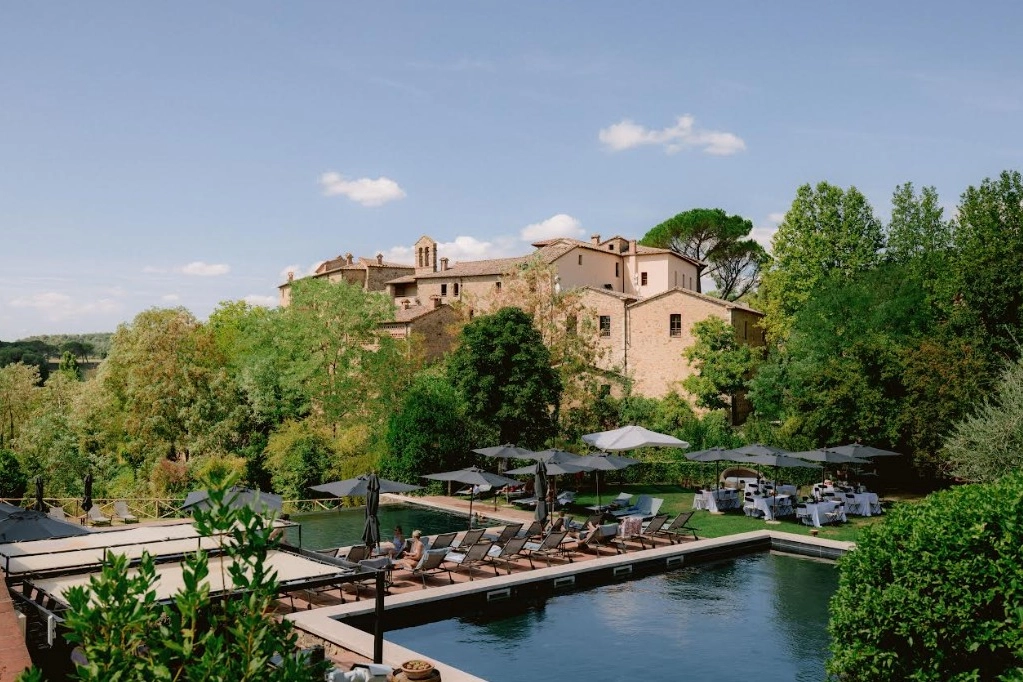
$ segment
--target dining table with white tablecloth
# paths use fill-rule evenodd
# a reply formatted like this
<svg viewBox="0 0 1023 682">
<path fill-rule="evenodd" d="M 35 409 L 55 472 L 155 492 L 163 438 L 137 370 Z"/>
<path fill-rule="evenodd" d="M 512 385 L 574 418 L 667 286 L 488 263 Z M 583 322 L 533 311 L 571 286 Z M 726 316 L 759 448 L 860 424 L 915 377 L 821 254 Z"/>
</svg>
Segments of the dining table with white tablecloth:
<svg viewBox="0 0 1023 682">
<path fill-rule="evenodd" d="M 792 497 L 788 495 L 779 495 L 777 496 L 753 496 L 752 503 L 748 500 L 745 505 L 762 514 L 766 520 L 772 521 L 779 517 L 793 514 Z"/>
<path fill-rule="evenodd" d="M 877 515 L 881 513 L 881 509 L 878 494 L 870 492 L 845 493 L 846 501 L 847 513 L 856 515 L 867 516 Z"/>
<path fill-rule="evenodd" d="M 797 518 L 807 517 L 811 519 L 812 525 L 819 528 L 823 525 L 837 521 L 846 522 L 847 520 L 843 505 L 841 503 L 833 501 L 824 501 L 820 502 L 811 502 L 802 507 L 796 509 Z"/>
<path fill-rule="evenodd" d="M 727 488 L 720 488 L 722 489 L 698 491 L 694 496 L 693 509 L 704 509 L 716 513 L 722 512 L 731 509 L 740 508 L 738 491 Z"/>
</svg>

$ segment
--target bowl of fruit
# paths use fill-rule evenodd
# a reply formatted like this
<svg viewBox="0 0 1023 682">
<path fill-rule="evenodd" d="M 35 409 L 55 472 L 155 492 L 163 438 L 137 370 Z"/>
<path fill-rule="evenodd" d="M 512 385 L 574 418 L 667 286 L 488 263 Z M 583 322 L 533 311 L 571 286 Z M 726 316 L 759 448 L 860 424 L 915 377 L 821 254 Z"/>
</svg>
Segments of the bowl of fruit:
<svg viewBox="0 0 1023 682">
<path fill-rule="evenodd" d="M 419 659 L 413 659 L 402 664 L 401 669 L 407 680 L 424 680 L 430 678 L 434 672 L 434 667 L 430 662 Z"/>
</svg>

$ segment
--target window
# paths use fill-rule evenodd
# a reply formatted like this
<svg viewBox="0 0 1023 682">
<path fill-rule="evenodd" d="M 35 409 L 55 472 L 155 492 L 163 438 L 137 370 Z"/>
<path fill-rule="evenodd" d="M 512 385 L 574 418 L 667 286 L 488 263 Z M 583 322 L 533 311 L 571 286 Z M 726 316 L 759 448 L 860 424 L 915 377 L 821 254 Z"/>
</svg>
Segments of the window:
<svg viewBox="0 0 1023 682">
<path fill-rule="evenodd" d="M 459 293 L 460 285 L 457 282 L 453 284 L 453 295 L 458 297 Z"/>
<path fill-rule="evenodd" d="M 496 281 L 498 282 L 495 282 L 495 287 L 496 291 L 500 292 L 501 290 L 502 283 L 500 281 Z"/>
<path fill-rule="evenodd" d="M 681 319 L 681 314 L 670 314 L 669 325 L 669 333 L 670 337 L 681 337 L 682 328 Z"/>
<path fill-rule="evenodd" d="M 577 258 L 578 258 L 578 265 L 582 265 L 582 262 L 583 258 L 582 254 L 579 254 Z"/>
<path fill-rule="evenodd" d="M 641 272 L 640 278 L 640 282 L 642 286 L 644 286 L 648 285 L 648 273 L 646 272 Z"/>
<path fill-rule="evenodd" d="M 678 287 L 678 274 L 677 270 L 674 274 L 674 286 L 677 287 Z"/>
<path fill-rule="evenodd" d="M 440 290 L 441 296 L 446 296 L 447 294 L 447 283 L 442 283 L 441 286 Z"/>
<path fill-rule="evenodd" d="M 620 275 L 619 263 L 615 263 L 615 276 L 617 279 Z"/>
<path fill-rule="evenodd" d="M 611 320 L 610 316 L 602 315 L 599 318 L 599 337 L 610 337 L 611 333 Z"/>
</svg>

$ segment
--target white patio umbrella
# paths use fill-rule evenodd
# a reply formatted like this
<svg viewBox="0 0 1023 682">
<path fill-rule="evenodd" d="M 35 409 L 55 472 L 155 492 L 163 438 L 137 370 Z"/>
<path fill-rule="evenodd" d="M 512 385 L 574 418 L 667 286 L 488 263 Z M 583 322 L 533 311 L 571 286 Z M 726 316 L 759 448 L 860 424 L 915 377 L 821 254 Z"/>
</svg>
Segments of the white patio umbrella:
<svg viewBox="0 0 1023 682">
<path fill-rule="evenodd" d="M 669 435 L 655 432 L 640 426 L 629 425 L 613 430 L 589 434 L 582 436 L 583 441 L 599 450 L 608 451 L 617 451 L 630 450 L 645 447 L 665 447 L 688 448 L 689 443 Z"/>
</svg>

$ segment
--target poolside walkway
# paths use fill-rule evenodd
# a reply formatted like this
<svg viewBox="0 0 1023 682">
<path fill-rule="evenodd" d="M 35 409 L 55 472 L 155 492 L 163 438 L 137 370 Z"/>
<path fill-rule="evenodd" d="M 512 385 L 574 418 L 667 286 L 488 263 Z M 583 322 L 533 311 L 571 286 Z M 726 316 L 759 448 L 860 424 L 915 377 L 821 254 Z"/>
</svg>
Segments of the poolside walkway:
<svg viewBox="0 0 1023 682">
<path fill-rule="evenodd" d="M 0 682 L 13 682 L 21 672 L 31 666 L 31 661 L 24 637 L 18 623 L 18 615 L 8 592 L 4 573 L 0 570 Z"/>
</svg>

